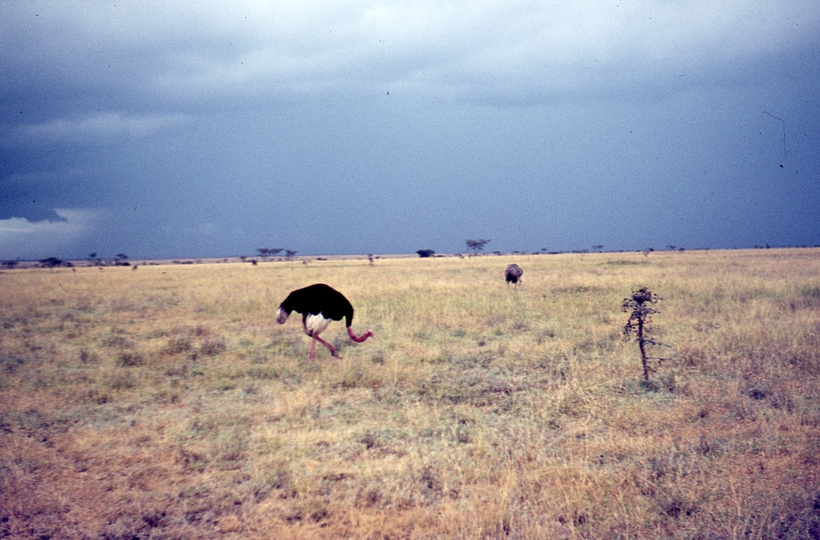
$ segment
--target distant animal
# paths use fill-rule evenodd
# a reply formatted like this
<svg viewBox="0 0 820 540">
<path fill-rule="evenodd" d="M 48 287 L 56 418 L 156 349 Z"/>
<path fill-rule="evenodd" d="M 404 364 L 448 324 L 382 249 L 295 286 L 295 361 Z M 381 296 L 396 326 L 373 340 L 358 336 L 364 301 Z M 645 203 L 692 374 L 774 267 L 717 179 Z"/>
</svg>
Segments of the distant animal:
<svg viewBox="0 0 820 540">
<path fill-rule="evenodd" d="M 521 282 L 521 278 L 523 274 L 523 270 L 518 265 L 513 263 L 509 265 L 506 269 L 505 273 L 505 277 L 507 284 L 512 283 L 516 285 Z"/>
<path fill-rule="evenodd" d="M 328 348 L 332 356 L 339 358 L 336 348 L 318 335 L 325 330 L 332 321 L 340 321 L 344 319 L 349 337 L 354 341 L 360 343 L 373 336 L 373 332 L 369 330 L 357 337 L 351 327 L 354 311 L 352 305 L 340 292 L 325 284 L 320 283 L 311 285 L 291 292 L 280 305 L 277 314 L 277 322 L 282 325 L 286 322 L 292 311 L 302 314 L 302 324 L 305 334 L 312 338 L 309 359 L 314 360 L 316 341 Z"/>
</svg>

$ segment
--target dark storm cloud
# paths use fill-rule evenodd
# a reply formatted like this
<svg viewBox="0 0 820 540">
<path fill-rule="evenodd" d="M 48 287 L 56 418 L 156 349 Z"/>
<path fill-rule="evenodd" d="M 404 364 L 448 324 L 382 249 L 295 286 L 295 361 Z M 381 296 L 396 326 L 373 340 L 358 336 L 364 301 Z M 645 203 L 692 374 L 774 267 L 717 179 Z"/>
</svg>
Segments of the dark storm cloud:
<svg viewBox="0 0 820 540">
<path fill-rule="evenodd" d="M 463 251 L 465 238 L 493 238 L 492 249 L 581 249 L 594 244 L 627 249 L 670 244 L 711 247 L 817 243 L 820 165 L 818 161 L 820 66 L 818 55 L 820 16 L 811 1 L 768 4 L 658 1 L 601 3 L 269 2 L 48 2 L 8 0 L 0 5 L 0 212 L 0 259 L 129 251 L 134 256 L 196 256 L 253 253 L 258 246 L 286 246 L 304 253 L 359 252 Z"/>
</svg>

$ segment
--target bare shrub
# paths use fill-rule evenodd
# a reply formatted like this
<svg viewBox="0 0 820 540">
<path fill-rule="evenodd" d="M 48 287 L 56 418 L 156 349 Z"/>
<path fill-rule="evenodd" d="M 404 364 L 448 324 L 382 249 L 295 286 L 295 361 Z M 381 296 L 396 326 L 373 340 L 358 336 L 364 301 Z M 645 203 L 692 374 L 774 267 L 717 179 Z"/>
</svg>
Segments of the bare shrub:
<svg viewBox="0 0 820 540">
<path fill-rule="evenodd" d="M 652 315 L 660 312 L 649 306 L 661 300 L 657 295 L 644 287 L 632 293 L 630 297 L 624 299 L 622 306 L 622 311 L 631 313 L 623 331 L 624 339 L 628 341 L 634 335 L 639 347 L 643 368 L 644 379 L 648 384 L 650 371 L 655 371 L 649 364 L 650 359 L 646 354 L 646 345 L 660 345 L 661 343 L 649 335 L 654 331 L 649 325 Z M 653 358 L 660 363 L 664 358 Z"/>
</svg>

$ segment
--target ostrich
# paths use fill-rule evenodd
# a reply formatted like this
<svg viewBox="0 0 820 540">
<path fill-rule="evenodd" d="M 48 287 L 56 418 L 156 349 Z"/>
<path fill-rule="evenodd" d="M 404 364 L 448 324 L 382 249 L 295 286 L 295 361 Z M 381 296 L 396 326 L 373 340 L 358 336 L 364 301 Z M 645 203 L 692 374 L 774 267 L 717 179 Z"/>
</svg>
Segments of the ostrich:
<svg viewBox="0 0 820 540">
<path fill-rule="evenodd" d="M 521 278 L 523 271 L 518 265 L 513 263 L 508 266 L 505 272 L 505 277 L 507 284 L 512 283 L 516 285 L 521 282 Z"/>
<path fill-rule="evenodd" d="M 360 343 L 375 335 L 369 330 L 360 336 L 356 336 L 351 327 L 354 311 L 349 301 L 340 293 L 326 284 L 314 284 L 304 288 L 292 291 L 280 305 L 277 315 L 278 324 L 284 324 L 293 310 L 302 314 L 302 325 L 305 332 L 312 340 L 309 356 L 310 361 L 314 359 L 316 340 L 328 348 L 332 356 L 339 357 L 335 347 L 318 336 L 333 321 L 341 321 L 344 317 L 349 337 L 354 341 Z"/>
</svg>

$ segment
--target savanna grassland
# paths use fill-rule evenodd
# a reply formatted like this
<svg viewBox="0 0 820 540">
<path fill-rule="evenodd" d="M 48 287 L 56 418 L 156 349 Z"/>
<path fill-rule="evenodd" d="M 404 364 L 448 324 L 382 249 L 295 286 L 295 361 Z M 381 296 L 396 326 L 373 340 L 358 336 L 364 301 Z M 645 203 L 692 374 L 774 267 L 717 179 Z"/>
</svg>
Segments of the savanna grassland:
<svg viewBox="0 0 820 540">
<path fill-rule="evenodd" d="M 459 258 L 359 260 L 144 266 L 138 268 L 14 269 L 0 275 L 0 537 L 31 538 L 643 538 L 820 538 L 820 249 L 581 254 Z M 325 281 L 344 293 L 356 307 L 355 331 L 373 330 L 376 338 L 354 345 L 337 322 L 322 335 L 340 349 L 340 360 L 319 346 L 315 363 L 306 360 L 310 343 L 296 317 L 282 327 L 273 320 L 278 304 L 292 288 Z M 645 384 L 636 342 L 624 342 L 622 300 L 641 286 L 661 295 L 652 324 L 664 345 L 648 352 L 666 358 Z M 506 286 L 502 271 L 512 261 L 524 268 L 523 286 Z"/>
</svg>

